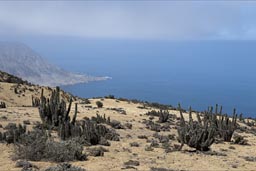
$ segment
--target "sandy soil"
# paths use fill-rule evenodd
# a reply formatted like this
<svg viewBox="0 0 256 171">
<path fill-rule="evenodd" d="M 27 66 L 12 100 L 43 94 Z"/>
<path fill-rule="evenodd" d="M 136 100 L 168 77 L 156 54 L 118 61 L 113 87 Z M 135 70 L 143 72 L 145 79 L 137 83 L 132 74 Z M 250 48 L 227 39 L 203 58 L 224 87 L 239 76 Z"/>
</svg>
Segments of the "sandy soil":
<svg viewBox="0 0 256 171">
<path fill-rule="evenodd" d="M 146 151 L 145 147 L 150 144 L 144 139 L 139 139 L 138 135 L 146 135 L 149 139 L 153 138 L 154 131 L 149 131 L 141 121 L 150 117 L 144 114 L 152 109 L 141 109 L 137 107 L 141 104 L 135 104 L 124 101 L 118 101 L 114 99 L 90 99 L 91 104 L 87 105 L 78 103 L 78 119 L 94 116 L 98 113 L 102 115 L 104 114 L 112 119 L 119 120 L 122 124 L 127 123 L 132 123 L 132 129 L 125 129 L 115 130 L 121 135 L 121 140 L 118 142 L 111 141 L 111 147 L 106 147 L 109 151 L 104 154 L 104 157 L 89 157 L 87 161 L 80 162 L 71 162 L 73 165 L 82 167 L 89 171 L 116 170 L 122 170 L 124 167 L 124 162 L 131 160 L 137 160 L 141 164 L 133 169 L 124 169 L 127 170 L 134 170 L 149 171 L 151 167 L 178 170 L 235 170 L 239 171 L 244 170 L 256 170 L 256 162 L 250 162 L 241 157 L 249 156 L 256 157 L 256 138 L 253 134 L 241 133 L 248 141 L 250 145 L 246 146 L 227 143 L 214 144 L 210 147 L 212 151 L 220 152 L 226 154 L 227 156 L 206 155 L 201 153 L 191 152 L 192 149 L 185 145 L 181 151 L 166 153 L 163 148 L 156 148 L 152 151 Z M 41 121 L 36 107 L 22 107 L 23 105 L 27 106 L 31 105 L 31 98 L 32 94 L 40 95 L 40 90 L 36 91 L 26 91 L 25 96 L 21 95 L 19 98 L 11 89 L 14 84 L 0 83 L 0 101 L 5 101 L 9 107 L 0 110 L 0 123 L 3 127 L 10 122 L 21 123 L 25 120 L 29 120 L 32 126 L 35 121 Z M 13 145 L 0 144 L 0 171 L 17 171 L 22 169 L 15 167 L 15 161 L 12 160 Z M 43 169 L 51 165 L 56 165 L 56 163 L 44 162 L 32 162 L 41 169 Z M 126 111 L 126 115 L 118 113 L 120 112 L 107 109 L 108 108 L 121 108 Z M 177 130 L 173 127 L 170 132 L 161 132 L 158 134 L 173 134 L 177 135 Z M 101 100 L 104 104 L 103 108 L 97 108 L 95 102 Z M 133 142 L 139 142 L 139 147 L 132 147 L 129 145 Z M 170 113 L 179 116 L 179 112 L 171 109 Z M 171 140 L 170 145 L 179 144 L 177 140 Z M 74 103 L 72 106 L 71 116 L 74 112 Z M 188 114 L 184 113 L 185 117 L 188 118 Z M 230 149 L 231 146 L 235 148 Z"/>
</svg>

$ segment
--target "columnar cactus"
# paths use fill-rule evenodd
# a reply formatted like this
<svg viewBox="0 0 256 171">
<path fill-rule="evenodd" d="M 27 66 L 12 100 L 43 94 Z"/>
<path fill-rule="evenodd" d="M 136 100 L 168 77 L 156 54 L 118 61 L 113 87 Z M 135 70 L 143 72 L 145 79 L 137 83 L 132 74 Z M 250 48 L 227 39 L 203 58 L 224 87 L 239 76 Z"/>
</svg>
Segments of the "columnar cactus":
<svg viewBox="0 0 256 171">
<path fill-rule="evenodd" d="M 43 95 L 43 89 L 42 89 L 40 102 L 39 109 L 39 113 L 42 121 L 46 126 L 53 127 L 57 127 L 62 123 L 69 121 L 70 119 L 69 115 L 71 107 L 72 102 L 72 98 L 70 98 L 68 109 L 66 111 L 66 102 L 62 99 L 61 101 L 60 98 L 60 91 L 59 87 L 56 87 L 56 90 L 53 91 L 51 95 L 50 99 L 46 99 Z M 74 119 L 75 120 L 77 114 L 75 112 Z"/>
<path fill-rule="evenodd" d="M 182 149 L 183 144 L 187 144 L 189 146 L 201 151 L 205 151 L 209 150 L 209 147 L 213 144 L 214 140 L 214 136 L 215 130 L 208 121 L 204 122 L 204 124 L 201 123 L 201 119 L 198 119 L 198 122 L 194 122 L 192 118 L 192 110 L 190 106 L 189 117 L 189 121 L 190 122 L 186 123 L 181 109 L 180 103 L 178 107 L 178 108 L 180 111 L 180 115 L 181 119 L 180 122 L 180 126 L 178 129 L 179 140 L 182 144 L 181 147 Z M 199 115 L 198 118 L 200 118 Z"/>
<path fill-rule="evenodd" d="M 218 105 L 216 105 L 214 114 L 213 111 L 213 107 L 208 107 L 208 110 L 204 112 L 203 118 L 202 120 L 198 113 L 196 113 L 197 117 L 197 122 L 193 121 L 192 116 L 192 110 L 190 106 L 189 115 L 189 121 L 187 124 L 185 121 L 181 110 L 180 111 L 181 118 L 180 123 L 180 128 L 178 129 L 179 137 L 180 140 L 182 144 L 186 144 L 197 149 L 198 150 L 208 150 L 210 145 L 214 142 L 214 139 L 219 138 L 225 141 L 230 142 L 233 134 L 236 128 L 237 116 L 236 111 L 234 108 L 233 114 L 233 118 L 231 119 L 225 114 L 224 116 L 222 113 L 222 105 L 218 111 Z M 181 109 L 181 108 L 179 104 L 179 109 Z"/>
<path fill-rule="evenodd" d="M 42 90 L 39 109 L 40 116 L 44 124 L 50 128 L 57 128 L 58 133 L 59 137 L 63 140 L 67 140 L 71 138 L 77 138 L 88 145 L 95 145 L 103 142 L 102 139 L 105 139 L 119 141 L 119 135 L 113 130 L 108 128 L 102 125 L 98 123 L 105 123 L 110 124 L 110 118 L 103 117 L 98 114 L 94 121 L 90 120 L 83 120 L 79 122 L 76 121 L 77 113 L 77 102 L 75 105 L 75 111 L 72 120 L 69 115 L 72 103 L 72 99 L 70 97 L 69 105 L 66 111 L 66 104 L 64 100 L 60 100 L 60 89 L 57 87 L 52 93 L 50 99 L 46 99 L 43 95 L 43 90 Z"/>
<path fill-rule="evenodd" d="M 39 107 L 40 105 L 40 98 L 32 96 L 32 107 Z"/>
<path fill-rule="evenodd" d="M 234 109 L 233 114 L 232 120 L 231 121 L 227 115 L 222 115 L 216 120 L 218 121 L 214 121 L 217 123 L 217 130 L 219 134 L 220 138 L 221 138 L 225 141 L 230 142 L 233 134 L 236 128 L 237 117 L 236 110 L 237 109 Z M 214 119 L 216 119 L 215 117 Z"/>
<path fill-rule="evenodd" d="M 205 112 L 204 119 L 209 121 L 216 130 L 216 136 L 217 136 L 223 140 L 229 142 L 230 142 L 233 134 L 236 128 L 237 117 L 236 110 L 234 108 L 232 120 L 230 120 L 229 116 L 226 114 L 222 114 L 222 105 L 219 112 L 218 111 L 218 105 L 216 105 L 215 112 L 213 115 L 212 110 L 207 112 Z"/>
</svg>

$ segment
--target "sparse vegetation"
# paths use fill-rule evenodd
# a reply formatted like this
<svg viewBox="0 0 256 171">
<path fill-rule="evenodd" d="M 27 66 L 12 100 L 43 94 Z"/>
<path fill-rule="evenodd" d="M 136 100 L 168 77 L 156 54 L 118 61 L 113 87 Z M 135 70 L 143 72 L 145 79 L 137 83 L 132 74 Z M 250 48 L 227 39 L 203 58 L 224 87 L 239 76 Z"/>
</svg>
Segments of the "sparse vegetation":
<svg viewBox="0 0 256 171">
<path fill-rule="evenodd" d="M 246 157 L 242 157 L 247 161 L 252 162 L 256 162 L 256 157 L 252 156 L 244 156 Z"/>
<path fill-rule="evenodd" d="M 141 139 L 147 139 L 149 138 L 145 135 L 139 135 L 138 138 Z"/>
<path fill-rule="evenodd" d="M 146 120 L 142 122 L 146 124 L 146 128 L 156 132 L 165 131 L 170 131 L 170 125 L 168 124 L 160 124 L 155 122 L 151 120 Z"/>
<path fill-rule="evenodd" d="M 118 113 L 126 115 L 126 111 L 124 109 L 120 108 L 107 108 L 108 110 L 112 110 L 118 112 Z"/>
<path fill-rule="evenodd" d="M 122 123 L 116 120 L 110 120 L 110 117 L 107 117 L 107 119 L 105 114 L 102 116 L 97 113 L 96 116 L 97 117 L 92 117 L 91 120 L 94 121 L 99 124 L 101 123 L 110 125 L 112 128 L 119 129 L 124 129 L 124 126 L 121 124 Z"/>
<path fill-rule="evenodd" d="M 155 149 L 150 145 L 151 146 L 146 145 L 145 147 L 145 151 L 153 151 Z"/>
<path fill-rule="evenodd" d="M 81 100 L 83 101 L 79 104 L 91 104 L 90 100 L 88 99 L 82 98 Z"/>
</svg>

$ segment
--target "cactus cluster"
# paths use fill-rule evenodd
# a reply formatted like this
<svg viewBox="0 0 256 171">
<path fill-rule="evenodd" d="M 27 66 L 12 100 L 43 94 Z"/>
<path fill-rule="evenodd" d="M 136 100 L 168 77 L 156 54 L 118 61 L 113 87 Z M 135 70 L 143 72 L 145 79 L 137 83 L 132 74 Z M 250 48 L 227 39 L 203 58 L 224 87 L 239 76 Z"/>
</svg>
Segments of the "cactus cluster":
<svg viewBox="0 0 256 171">
<path fill-rule="evenodd" d="M 193 121 L 192 116 L 191 108 L 190 107 L 189 117 L 189 121 L 190 122 L 186 123 L 183 115 L 182 110 L 180 110 L 180 115 L 181 119 L 180 122 L 180 126 L 178 129 L 179 140 L 181 143 L 182 144 L 181 146 L 182 148 L 183 144 L 187 144 L 189 146 L 201 151 L 205 151 L 209 150 L 209 147 L 213 144 L 214 140 L 215 129 L 212 126 L 210 122 L 205 122 L 203 125 L 198 119 L 198 122 Z M 181 109 L 181 107 L 179 103 L 178 109 Z"/>
<path fill-rule="evenodd" d="M 52 93 L 50 99 L 46 99 L 43 94 L 43 89 L 42 89 L 39 108 L 39 113 L 42 121 L 44 125 L 51 128 L 52 127 L 57 127 L 60 125 L 70 121 L 69 113 L 70 113 L 71 106 L 72 102 L 72 98 L 70 98 L 68 108 L 66 111 L 66 102 L 62 99 L 61 101 L 60 96 L 60 88 L 56 86 L 56 90 L 52 91 Z M 75 122 L 76 115 L 77 113 L 75 112 L 72 122 Z"/>
<path fill-rule="evenodd" d="M 221 105 L 219 112 L 218 110 L 218 106 L 216 103 L 215 112 L 214 114 L 213 111 L 213 107 L 208 108 L 208 111 L 204 112 L 204 122 L 210 121 L 216 130 L 217 137 L 227 142 L 230 142 L 233 134 L 237 127 L 237 118 L 236 109 L 233 110 L 233 116 L 231 120 L 227 114 L 222 114 L 222 107 Z"/>
<path fill-rule="evenodd" d="M 0 141 L 5 142 L 9 143 L 7 144 L 19 142 L 21 136 L 26 133 L 26 128 L 25 124 L 23 127 L 21 124 L 16 125 L 15 123 L 10 123 L 4 128 L 6 131 L 2 133 L 1 131 L 0 134 Z"/>
<path fill-rule="evenodd" d="M 172 117 L 171 113 L 170 115 L 168 110 L 163 110 L 161 109 L 158 111 L 153 110 L 146 113 L 146 115 L 155 116 L 159 117 L 159 118 L 158 122 L 160 123 L 164 123 L 168 121 L 168 119 Z"/>
<path fill-rule="evenodd" d="M 96 116 L 97 117 L 92 117 L 91 119 L 97 123 L 99 124 L 100 123 L 110 124 L 111 122 L 110 117 L 107 117 L 107 119 L 105 114 L 102 116 L 97 113 Z"/>
<path fill-rule="evenodd" d="M 119 135 L 113 130 L 109 129 L 105 126 L 97 123 L 110 123 L 110 118 L 106 119 L 107 118 L 97 115 L 96 119 L 92 120 L 83 120 L 79 122 L 76 121 L 77 113 L 77 104 L 75 104 L 75 110 L 72 121 L 69 116 L 72 102 L 71 98 L 69 104 L 67 111 L 66 108 L 66 104 L 64 100 L 60 100 L 60 90 L 58 86 L 52 93 L 50 99 L 46 99 L 43 95 L 43 90 L 42 92 L 40 101 L 39 112 L 43 123 L 49 128 L 56 128 L 59 136 L 63 140 L 67 140 L 73 138 L 78 138 L 84 143 L 90 145 L 95 145 L 103 142 L 107 145 L 106 140 L 114 140 L 119 141 Z"/>
<path fill-rule="evenodd" d="M 97 117 L 92 117 L 91 120 L 99 124 L 101 123 L 109 125 L 113 128 L 118 129 L 124 129 L 124 126 L 121 124 L 122 123 L 116 120 L 110 120 L 110 117 L 108 117 L 106 118 L 105 114 L 102 116 L 97 113 L 96 116 Z"/>
<path fill-rule="evenodd" d="M 5 102 L 0 102 L 0 108 L 6 108 L 6 106 Z"/>
<path fill-rule="evenodd" d="M 171 116 L 168 111 L 167 109 L 166 111 L 160 110 L 159 113 L 159 121 L 160 123 L 164 123 L 168 121 L 168 120 Z"/>
<path fill-rule="evenodd" d="M 66 122 L 65 123 L 60 125 L 58 130 L 58 134 L 62 140 L 66 140 L 72 138 L 78 138 L 84 143 L 88 145 L 92 145 L 103 144 L 102 142 L 108 140 L 119 141 L 119 134 L 117 134 L 114 130 L 110 129 L 109 129 L 105 126 L 97 123 L 88 119 L 89 120 L 83 120 L 79 122 L 76 123 Z"/>
<path fill-rule="evenodd" d="M 228 114 L 223 115 L 222 112 L 222 107 L 221 105 L 219 112 L 218 109 L 218 105 L 216 105 L 215 109 L 215 113 L 213 113 L 213 107 L 209 107 L 208 110 L 203 113 L 203 117 L 202 120 L 198 112 L 196 113 L 197 117 L 197 121 L 193 121 L 192 114 L 192 110 L 190 106 L 189 113 L 189 122 L 187 123 L 184 118 L 182 112 L 182 110 L 180 110 L 180 118 L 181 116 L 180 124 L 180 128 L 178 128 L 179 139 L 182 144 L 187 144 L 188 146 L 196 148 L 198 150 L 205 151 L 209 150 L 209 148 L 216 138 L 219 138 L 225 141 L 230 142 L 233 134 L 236 128 L 236 124 L 237 118 L 236 110 L 234 108 L 233 117 L 231 120 L 227 115 Z M 181 109 L 180 104 L 179 104 L 178 108 Z"/>
</svg>

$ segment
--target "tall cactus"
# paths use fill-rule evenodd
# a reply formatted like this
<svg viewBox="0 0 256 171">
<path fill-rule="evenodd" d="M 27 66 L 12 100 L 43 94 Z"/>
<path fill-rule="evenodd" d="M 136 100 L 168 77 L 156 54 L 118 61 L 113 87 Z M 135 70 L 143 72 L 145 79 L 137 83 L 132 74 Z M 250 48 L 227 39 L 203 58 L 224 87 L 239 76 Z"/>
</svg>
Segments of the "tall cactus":
<svg viewBox="0 0 256 171">
<path fill-rule="evenodd" d="M 204 119 L 205 120 L 209 121 L 214 128 L 215 128 L 216 132 L 215 131 L 216 136 L 225 141 L 230 142 L 233 134 L 236 128 L 237 117 L 236 110 L 235 108 L 233 111 L 233 116 L 231 121 L 229 117 L 227 114 L 222 114 L 222 107 L 221 105 L 219 113 L 218 111 L 218 105 L 216 104 L 215 112 L 214 114 L 211 112 L 212 110 L 210 112 L 205 112 Z M 210 108 L 212 109 L 212 107 Z"/>
<path fill-rule="evenodd" d="M 57 127 L 62 123 L 69 121 L 70 119 L 69 115 L 71 107 L 72 102 L 72 98 L 70 97 L 69 105 L 67 111 L 66 108 L 66 102 L 62 99 L 60 99 L 60 88 L 58 87 L 55 88 L 57 89 L 53 91 L 51 95 L 50 99 L 46 99 L 46 98 L 43 94 L 43 89 L 42 89 L 39 108 L 39 113 L 42 121 L 46 126 L 53 127 Z M 75 115 L 76 117 L 76 112 Z"/>
<path fill-rule="evenodd" d="M 32 94 L 32 107 L 39 107 L 40 105 L 40 98 L 36 97 L 35 98 Z"/>
<path fill-rule="evenodd" d="M 236 109 L 234 109 L 233 114 L 232 120 L 231 121 L 227 115 L 220 115 L 220 116 L 217 120 L 217 128 L 220 138 L 221 138 L 225 141 L 230 142 L 233 134 L 237 126 L 236 127 L 237 118 Z"/>
</svg>

